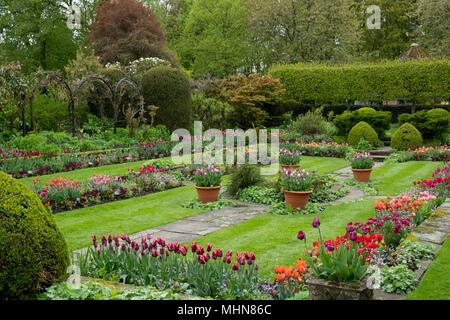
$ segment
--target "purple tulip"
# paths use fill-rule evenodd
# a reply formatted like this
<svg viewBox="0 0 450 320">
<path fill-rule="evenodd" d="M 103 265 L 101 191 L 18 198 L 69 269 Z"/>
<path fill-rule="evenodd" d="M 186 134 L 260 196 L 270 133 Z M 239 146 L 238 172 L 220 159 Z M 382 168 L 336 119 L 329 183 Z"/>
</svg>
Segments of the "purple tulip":
<svg viewBox="0 0 450 320">
<path fill-rule="evenodd" d="M 352 231 L 349 236 L 351 241 L 356 241 L 357 239 L 357 233 L 354 231 Z"/>
<path fill-rule="evenodd" d="M 301 240 L 305 239 L 306 235 L 305 234 L 302 230 L 300 230 L 297 236 L 298 239 Z"/>
<path fill-rule="evenodd" d="M 312 226 L 315 228 L 318 228 L 320 225 L 320 221 L 318 217 L 315 217 L 313 220 Z"/>
</svg>

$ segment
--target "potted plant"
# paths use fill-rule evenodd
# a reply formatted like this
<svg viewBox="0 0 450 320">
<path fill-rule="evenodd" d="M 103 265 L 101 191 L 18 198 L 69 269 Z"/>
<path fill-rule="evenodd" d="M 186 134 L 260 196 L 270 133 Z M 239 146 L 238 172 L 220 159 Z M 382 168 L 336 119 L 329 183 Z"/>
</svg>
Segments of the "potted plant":
<svg viewBox="0 0 450 320">
<path fill-rule="evenodd" d="M 351 160 L 352 169 L 354 176 L 355 180 L 365 183 L 369 182 L 370 178 L 371 171 L 374 164 L 374 161 L 369 152 L 365 153 L 361 153 L 355 152 Z"/>
<path fill-rule="evenodd" d="M 311 174 L 305 170 L 295 170 L 291 171 L 287 169 L 283 169 L 281 180 L 281 185 L 283 189 L 285 197 L 286 204 L 291 207 L 295 209 L 304 209 L 309 199 L 309 197 L 313 191 L 313 178 L 314 170 Z"/>
<path fill-rule="evenodd" d="M 368 259 L 373 258 L 364 247 L 365 243 L 352 227 L 347 226 L 347 232 L 344 236 L 338 237 L 333 240 L 323 241 L 320 231 L 320 222 L 317 216 L 313 221 L 313 227 L 318 229 L 319 233 L 320 242 L 315 242 L 315 247 L 311 250 L 307 251 L 306 258 L 308 265 L 313 276 L 306 280 L 309 290 L 309 296 L 310 300 L 369 300 L 373 299 L 373 288 L 368 283 L 369 266 Z M 306 234 L 301 230 L 297 238 L 305 241 L 306 247 Z M 381 240 L 377 237 L 373 237 L 372 243 L 378 244 Z"/>
<path fill-rule="evenodd" d="M 217 201 L 221 187 L 221 178 L 222 174 L 219 168 L 213 165 L 208 165 L 203 167 L 195 169 L 194 176 L 195 187 L 197 191 L 200 202 L 205 203 Z"/>
<path fill-rule="evenodd" d="M 293 152 L 285 148 L 280 149 L 280 154 L 279 159 L 282 169 L 286 169 L 291 170 L 299 169 L 300 165 L 300 152 L 296 151 Z"/>
</svg>

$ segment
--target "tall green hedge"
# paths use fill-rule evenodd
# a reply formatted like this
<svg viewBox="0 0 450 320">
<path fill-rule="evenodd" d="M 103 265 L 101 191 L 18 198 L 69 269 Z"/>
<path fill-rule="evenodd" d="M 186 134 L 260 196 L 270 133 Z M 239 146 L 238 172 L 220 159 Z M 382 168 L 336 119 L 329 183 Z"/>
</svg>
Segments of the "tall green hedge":
<svg viewBox="0 0 450 320">
<path fill-rule="evenodd" d="M 158 66 L 144 73 L 142 80 L 142 91 L 146 105 L 154 105 L 158 107 L 155 119 L 156 124 L 163 124 L 171 129 L 184 128 L 188 129 L 191 125 L 192 111 L 192 100 L 189 80 L 183 72 L 177 69 L 167 66 Z"/>
<path fill-rule="evenodd" d="M 34 294 L 44 289 L 53 283 L 63 281 L 67 276 L 66 270 L 69 264 L 69 256 L 66 243 L 55 222 L 50 209 L 44 207 L 36 194 L 27 188 L 24 184 L 0 171 L 0 300 L 7 298 L 16 298 L 25 294 Z"/>
<path fill-rule="evenodd" d="M 303 64 L 274 66 L 270 71 L 270 75 L 281 80 L 286 91 L 286 98 L 292 99 L 300 103 L 313 101 L 318 104 L 331 103 L 347 103 L 354 100 L 365 101 L 382 101 L 388 99 L 402 99 L 414 101 L 418 103 L 433 99 L 438 100 L 447 100 L 450 96 L 450 60 L 422 60 L 405 62 L 399 61 L 388 61 L 381 63 L 360 64 L 336 66 L 332 66 L 321 64 Z"/>
</svg>

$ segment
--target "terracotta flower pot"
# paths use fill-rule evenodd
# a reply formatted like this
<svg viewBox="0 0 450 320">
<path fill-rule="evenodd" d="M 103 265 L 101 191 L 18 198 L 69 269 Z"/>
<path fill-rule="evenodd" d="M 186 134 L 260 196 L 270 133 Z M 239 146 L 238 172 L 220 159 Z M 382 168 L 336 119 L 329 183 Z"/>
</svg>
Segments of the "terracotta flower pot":
<svg viewBox="0 0 450 320">
<path fill-rule="evenodd" d="M 286 169 L 291 171 L 291 172 L 295 170 L 300 168 L 300 164 L 296 165 L 291 165 L 281 164 L 281 166 L 283 170 Z"/>
<path fill-rule="evenodd" d="M 352 169 L 354 176 L 355 180 L 365 183 L 369 182 L 370 178 L 371 171 L 374 170 L 371 168 L 369 169 Z"/>
<path fill-rule="evenodd" d="M 331 281 L 324 280 L 315 277 L 305 280 L 309 288 L 309 299 L 312 300 L 373 300 L 373 289 L 370 289 L 367 285 L 367 278 L 363 279 L 359 284 L 347 283 L 338 283 Z"/>
<path fill-rule="evenodd" d="M 195 187 L 197 191 L 200 202 L 204 203 L 213 202 L 217 201 L 221 187 L 221 184 L 220 186 L 212 187 L 200 187 L 195 185 Z"/>
<path fill-rule="evenodd" d="M 295 209 L 299 209 L 303 210 L 307 204 L 309 199 L 309 197 L 313 191 L 314 190 L 307 191 L 301 192 L 303 191 L 294 191 L 284 190 L 284 193 L 286 204 L 291 207 Z"/>
</svg>

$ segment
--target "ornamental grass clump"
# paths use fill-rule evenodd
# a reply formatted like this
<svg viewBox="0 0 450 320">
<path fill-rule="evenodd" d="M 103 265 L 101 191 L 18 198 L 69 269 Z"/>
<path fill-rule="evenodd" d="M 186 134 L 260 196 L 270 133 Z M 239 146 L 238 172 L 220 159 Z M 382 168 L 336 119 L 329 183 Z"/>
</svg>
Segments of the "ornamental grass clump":
<svg viewBox="0 0 450 320">
<path fill-rule="evenodd" d="M 258 267 L 255 263 L 256 258 L 254 252 L 238 252 L 234 255 L 231 249 L 225 252 L 218 248 L 214 249 L 209 243 L 204 247 L 192 241 L 191 246 L 168 242 L 158 236 L 154 241 L 149 233 L 138 241 L 132 241 L 128 235 L 122 234 L 121 236 L 108 234 L 108 236 L 103 235 L 98 243 L 96 236 L 92 236 L 93 244 L 85 254 L 81 254 L 77 260 L 82 275 L 91 277 L 118 281 L 128 284 L 140 286 L 154 286 L 160 289 L 172 289 L 176 291 L 189 293 L 203 297 L 242 299 L 250 297 L 252 291 L 257 285 L 257 275 Z"/>
<path fill-rule="evenodd" d="M 215 187 L 220 186 L 222 174 L 220 168 L 213 165 L 207 165 L 203 167 L 197 168 L 196 169 L 194 173 L 194 181 L 196 186 L 201 187 Z"/>
<path fill-rule="evenodd" d="M 369 152 L 365 153 L 361 153 L 355 152 L 352 157 L 351 159 L 351 163 L 352 169 L 370 169 L 374 166 L 374 161 Z"/>
<path fill-rule="evenodd" d="M 300 157 L 301 153 L 298 151 L 291 151 L 285 148 L 282 148 L 280 151 L 279 160 L 280 164 L 285 165 L 298 165 L 300 162 Z"/>
<path fill-rule="evenodd" d="M 310 191 L 313 189 L 313 185 L 314 179 L 313 179 L 315 171 L 313 169 L 310 173 L 303 169 L 301 170 L 295 170 L 291 171 L 286 169 L 284 169 L 281 175 L 281 182 L 280 180 L 281 185 L 284 190 L 293 191 Z"/>
</svg>

